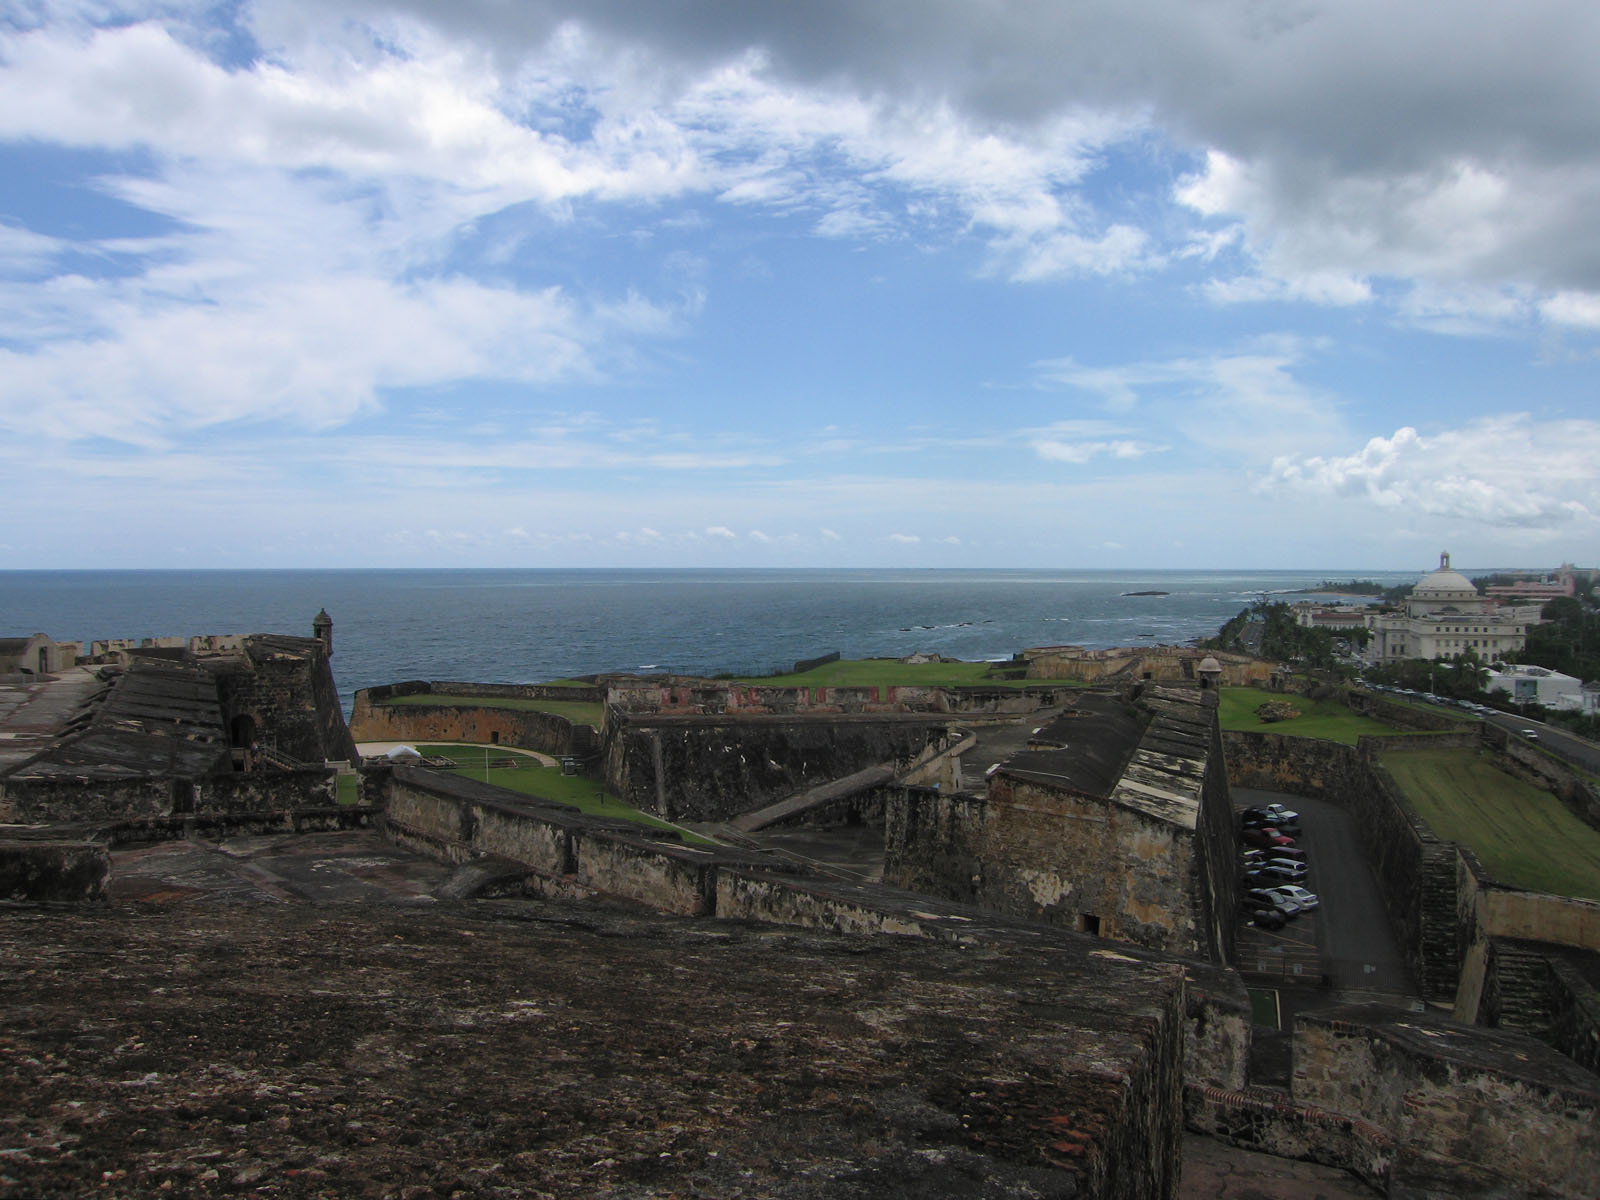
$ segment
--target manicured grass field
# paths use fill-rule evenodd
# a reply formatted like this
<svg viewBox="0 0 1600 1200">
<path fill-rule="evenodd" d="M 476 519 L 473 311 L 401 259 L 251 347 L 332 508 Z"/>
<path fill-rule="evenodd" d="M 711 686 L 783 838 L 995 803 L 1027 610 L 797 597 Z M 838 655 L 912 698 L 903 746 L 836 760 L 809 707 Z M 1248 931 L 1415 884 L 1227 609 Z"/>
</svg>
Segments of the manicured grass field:
<svg viewBox="0 0 1600 1200">
<path fill-rule="evenodd" d="M 869 659 L 865 660 L 843 660 L 823 665 L 803 673 L 744 679 L 746 683 L 775 686 L 888 686 L 909 685 L 935 687 L 982 686 L 1019 687 L 1047 682 L 1061 683 L 1065 681 L 1021 680 L 996 680 L 987 677 L 992 665 L 986 662 L 957 662 L 904 664 L 892 659 Z"/>
<path fill-rule="evenodd" d="M 1220 690 L 1220 722 L 1223 730 L 1265 732 L 1324 739 L 1353 745 L 1361 735 L 1392 735 L 1402 732 L 1389 725 L 1353 712 L 1338 700 L 1313 701 L 1302 696 L 1273 693 L 1251 688 L 1225 687 Z M 1256 715 L 1256 708 L 1270 700 L 1285 701 L 1303 714 L 1298 718 L 1274 722 L 1262 722 Z"/>
<path fill-rule="evenodd" d="M 648 814 L 624 805 L 615 795 L 605 792 L 601 784 L 591 778 L 563 775 L 558 767 L 545 767 L 536 759 L 504 746 L 430 745 L 416 746 L 421 755 L 449 758 L 459 764 L 457 774 L 534 797 L 572 806 L 584 812 L 631 822 L 648 828 L 671 829 L 675 827 Z M 684 832 L 684 841 L 708 844 L 707 840 Z M 516 758 L 518 765 L 513 767 L 491 765 L 509 758 Z"/>
<path fill-rule="evenodd" d="M 449 706 L 477 708 L 491 707 L 548 713 L 565 717 L 577 724 L 599 727 L 603 719 L 604 706 L 597 702 L 588 702 L 500 697 L 446 696 L 430 694 L 417 694 L 394 698 L 383 703 L 390 704 Z"/>
<path fill-rule="evenodd" d="M 1577 818 L 1555 796 L 1498 770 L 1485 752 L 1469 749 L 1421 749 L 1385 753 L 1382 761 L 1415 810 L 1437 836 L 1468 845 L 1494 878 L 1509 885 L 1556 894 L 1600 900 L 1600 833 Z"/>
</svg>

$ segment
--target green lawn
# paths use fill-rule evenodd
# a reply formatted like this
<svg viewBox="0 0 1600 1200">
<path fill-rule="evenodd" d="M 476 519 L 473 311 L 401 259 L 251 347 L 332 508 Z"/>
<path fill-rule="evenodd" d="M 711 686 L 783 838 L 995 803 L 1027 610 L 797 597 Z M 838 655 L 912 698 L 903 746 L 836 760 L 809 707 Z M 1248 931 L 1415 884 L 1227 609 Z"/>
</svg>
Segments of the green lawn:
<svg viewBox="0 0 1600 1200">
<path fill-rule="evenodd" d="M 1498 770 L 1486 752 L 1469 749 L 1421 749 L 1385 753 L 1382 761 L 1415 810 L 1437 836 L 1468 846 L 1496 880 L 1509 885 L 1555 894 L 1600 900 L 1600 833 L 1577 818 L 1555 796 Z"/>
<path fill-rule="evenodd" d="M 1392 735 L 1402 732 L 1389 725 L 1353 712 L 1340 700 L 1313 701 L 1302 696 L 1273 693 L 1251 688 L 1225 687 L 1220 690 L 1220 723 L 1223 730 L 1278 733 L 1329 740 L 1354 745 L 1360 735 Z M 1263 722 L 1256 715 L 1256 708 L 1270 700 L 1284 701 L 1302 713 L 1301 717 L 1277 722 Z"/>
<path fill-rule="evenodd" d="M 983 662 L 956 662 L 904 664 L 892 659 L 869 659 L 865 660 L 843 660 L 823 665 L 803 673 L 745 679 L 740 682 L 769 686 L 885 686 L 908 685 L 933 687 L 986 686 L 1022 687 L 1031 684 L 1065 682 L 1040 680 L 1000 680 L 987 678 L 991 667 L 1000 665 Z"/>
<path fill-rule="evenodd" d="M 604 707 L 602 703 L 504 697 L 444 696 L 424 693 L 394 698 L 383 703 L 391 705 L 425 705 L 479 708 L 489 707 L 548 713 L 564 717 L 575 723 L 598 727 L 602 724 Z"/>
<path fill-rule="evenodd" d="M 631 822 L 649 828 L 671 830 L 673 826 L 639 810 L 624 805 L 616 796 L 605 791 L 600 783 L 592 778 L 563 775 L 559 767 L 545 767 L 532 757 L 519 754 L 504 746 L 418 745 L 417 750 L 425 756 L 438 756 L 451 759 L 461 765 L 455 774 L 542 799 L 569 805 L 584 812 Z M 514 767 L 496 767 L 493 762 L 515 757 L 519 764 Z M 685 842 L 709 844 L 708 840 L 683 832 Z"/>
</svg>

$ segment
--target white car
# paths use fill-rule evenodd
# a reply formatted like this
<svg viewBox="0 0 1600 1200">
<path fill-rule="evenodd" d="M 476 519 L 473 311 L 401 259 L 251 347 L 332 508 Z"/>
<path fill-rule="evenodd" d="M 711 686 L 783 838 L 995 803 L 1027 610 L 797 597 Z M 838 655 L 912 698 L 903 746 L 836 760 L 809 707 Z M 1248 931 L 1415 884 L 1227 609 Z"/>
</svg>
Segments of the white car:
<svg viewBox="0 0 1600 1200">
<path fill-rule="evenodd" d="M 1295 902 L 1302 910 L 1307 911 L 1317 909 L 1320 903 L 1318 896 L 1304 888 L 1294 885 L 1283 885 L 1267 889 L 1275 894 Z"/>
<path fill-rule="evenodd" d="M 1299 813 L 1288 809 L 1280 803 L 1271 803 L 1263 806 L 1262 811 L 1279 821 L 1287 822 L 1299 820 Z"/>
</svg>

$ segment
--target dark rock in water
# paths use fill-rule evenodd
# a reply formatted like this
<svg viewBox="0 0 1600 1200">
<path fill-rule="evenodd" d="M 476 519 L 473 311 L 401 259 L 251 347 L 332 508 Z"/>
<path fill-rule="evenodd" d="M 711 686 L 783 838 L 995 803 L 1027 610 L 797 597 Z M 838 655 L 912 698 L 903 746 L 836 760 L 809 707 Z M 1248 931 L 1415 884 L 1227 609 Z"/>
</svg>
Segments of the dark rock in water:
<svg viewBox="0 0 1600 1200">
<path fill-rule="evenodd" d="M 1170 595 L 1168 591 L 1152 590 L 1147 590 L 1143 591 L 1133 591 L 1120 594 L 1125 597 L 1164 596 Z"/>
</svg>

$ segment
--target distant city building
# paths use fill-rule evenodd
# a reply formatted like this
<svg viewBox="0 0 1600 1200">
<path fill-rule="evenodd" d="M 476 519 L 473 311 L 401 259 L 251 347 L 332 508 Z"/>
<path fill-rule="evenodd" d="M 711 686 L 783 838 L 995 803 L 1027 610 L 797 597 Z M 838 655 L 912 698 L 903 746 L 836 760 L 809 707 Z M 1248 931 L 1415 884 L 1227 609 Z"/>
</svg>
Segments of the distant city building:
<svg viewBox="0 0 1600 1200">
<path fill-rule="evenodd" d="M 1593 714 L 1600 699 L 1600 687 L 1586 686 L 1581 680 L 1540 666 L 1506 664 L 1496 669 L 1491 668 L 1486 690 L 1509 694 L 1517 703 L 1533 703 L 1549 708 Z"/>
<path fill-rule="evenodd" d="M 1364 605 L 1335 604 L 1331 605 L 1302 600 L 1291 606 L 1291 612 L 1297 625 L 1308 628 L 1326 629 L 1339 634 L 1366 627 L 1370 609 Z"/>
<path fill-rule="evenodd" d="M 1449 553 L 1441 553 L 1440 566 L 1421 580 L 1405 602 L 1402 610 L 1371 613 L 1367 619 L 1371 637 L 1367 651 L 1368 661 L 1451 658 L 1471 651 L 1484 661 L 1496 661 L 1524 647 L 1529 620 L 1520 611 L 1503 609 L 1492 599 L 1480 595 L 1470 580 L 1450 568 Z"/>
<path fill-rule="evenodd" d="M 1545 602 L 1552 599 L 1575 596 L 1576 584 L 1573 565 L 1565 562 L 1554 574 L 1539 580 L 1522 580 L 1511 584 L 1490 586 L 1485 590 L 1489 596 L 1498 599 L 1524 599 Z"/>
</svg>

